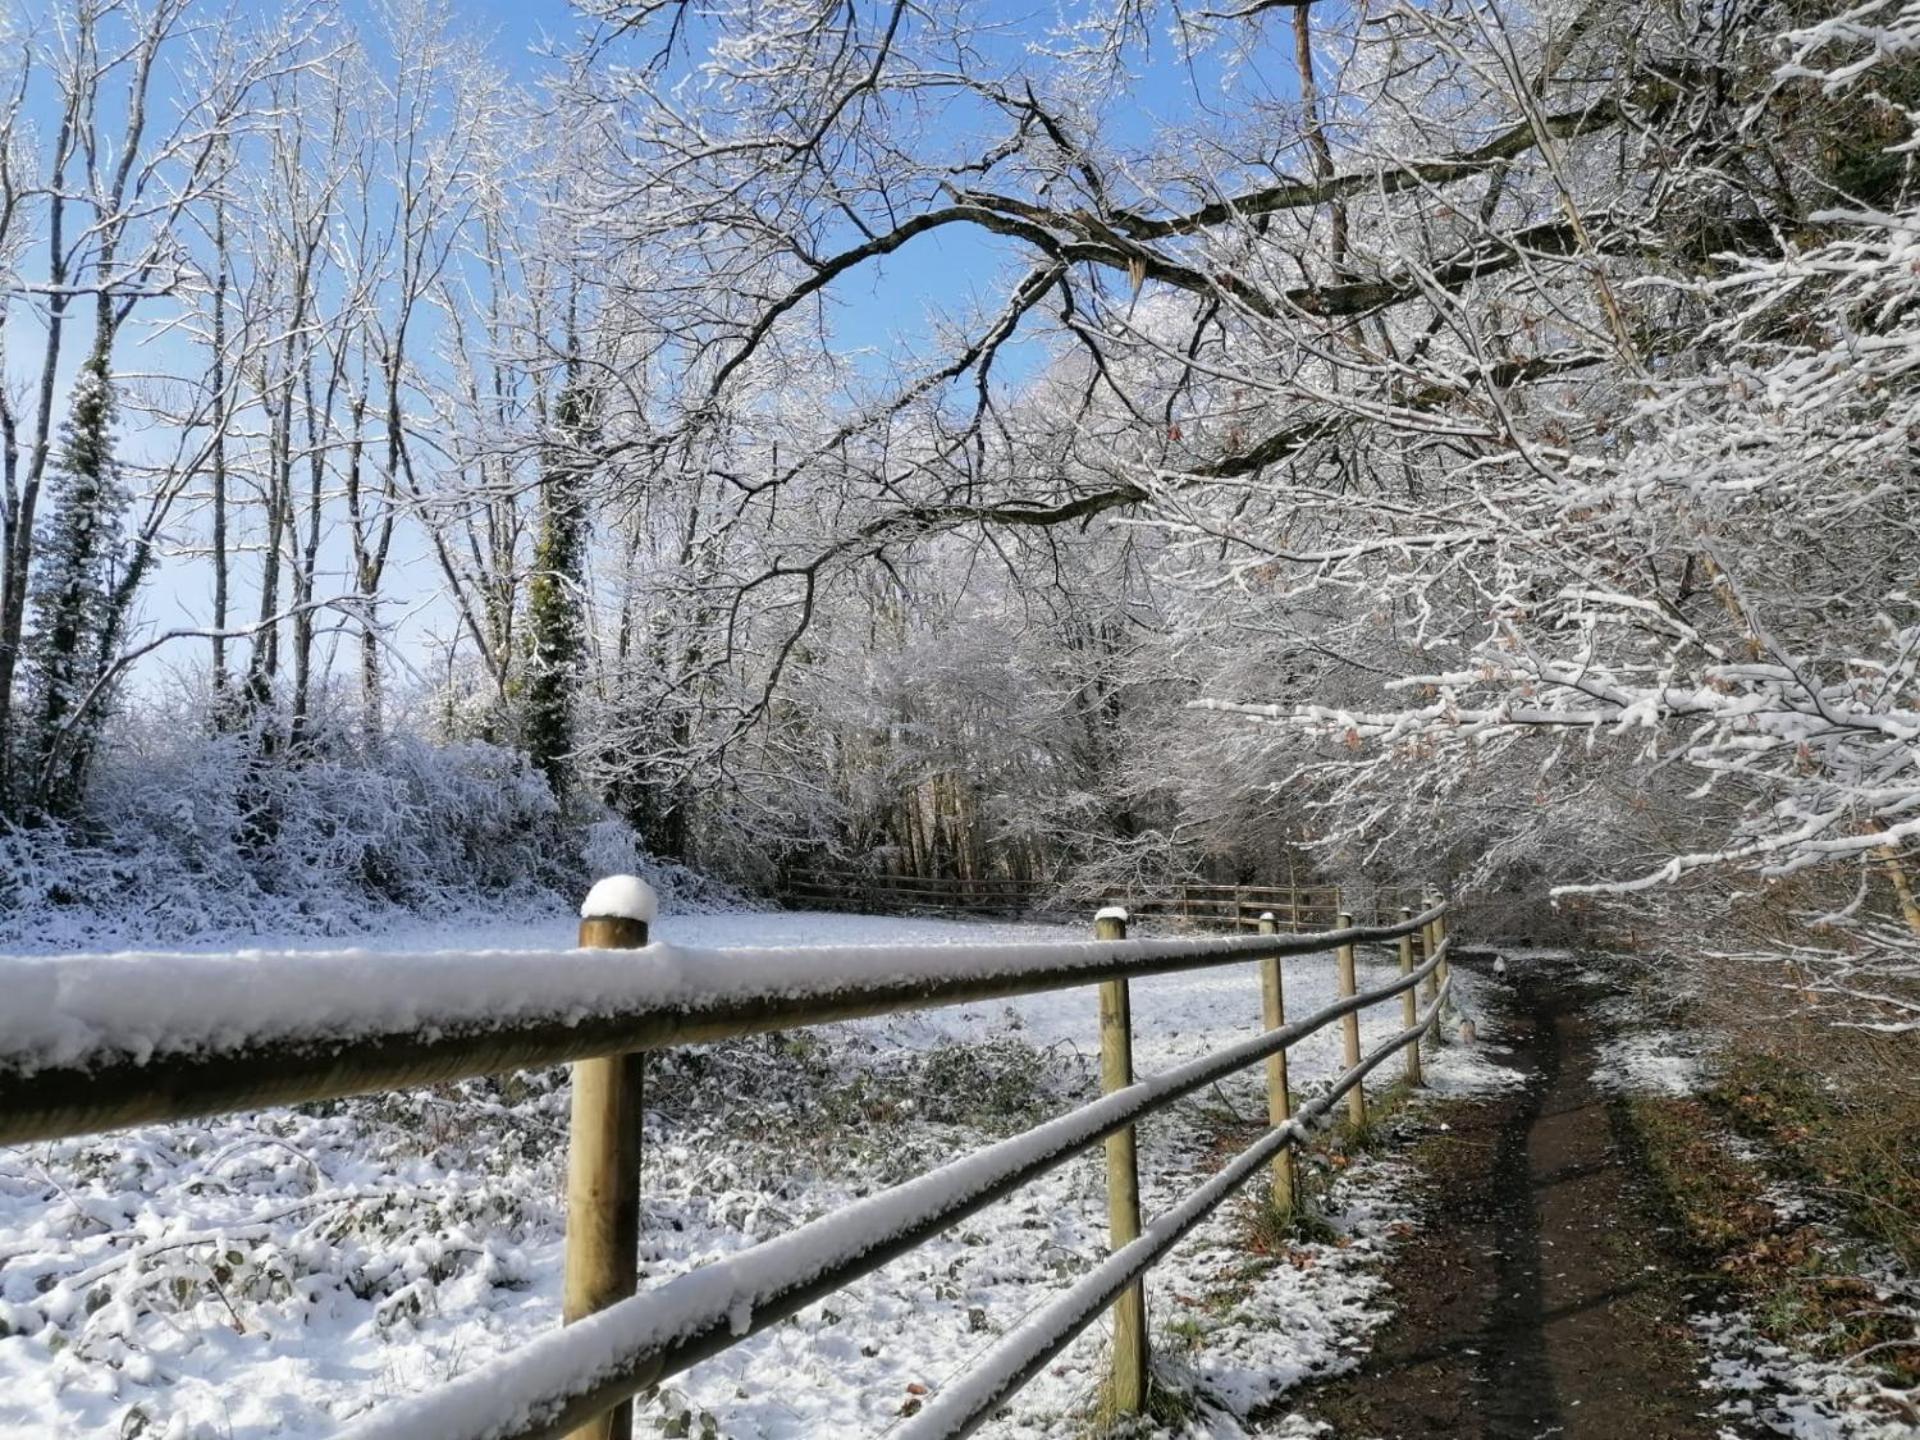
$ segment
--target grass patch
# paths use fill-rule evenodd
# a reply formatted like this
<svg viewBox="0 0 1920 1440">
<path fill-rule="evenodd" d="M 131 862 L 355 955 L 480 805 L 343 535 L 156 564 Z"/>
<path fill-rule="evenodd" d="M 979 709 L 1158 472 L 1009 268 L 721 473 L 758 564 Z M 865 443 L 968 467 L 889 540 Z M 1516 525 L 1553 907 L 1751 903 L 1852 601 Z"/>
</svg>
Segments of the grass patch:
<svg viewBox="0 0 1920 1440">
<path fill-rule="evenodd" d="M 1093 1418 L 1092 1433 L 1113 1440 L 1169 1434 L 1185 1435 L 1204 1418 L 1206 1407 L 1197 1393 L 1174 1382 L 1156 1371 L 1149 1374 L 1143 1410 L 1137 1414 L 1121 1414 L 1114 1410 L 1107 1382 L 1103 1382 Z"/>
<path fill-rule="evenodd" d="M 1909 1272 L 1920 1272 L 1920 1103 L 1892 1091 L 1837 1093 L 1781 1059 L 1752 1050 L 1732 1058 L 1726 1072 L 1706 1097 L 1738 1135 L 1764 1143 L 1780 1156 L 1795 1179 L 1813 1189 L 1844 1214 L 1853 1230 L 1895 1252 Z"/>
<path fill-rule="evenodd" d="M 1920 1383 L 1920 1354 L 1910 1350 L 1911 1322 L 1886 1310 L 1859 1272 L 1859 1258 L 1829 1241 L 1815 1225 L 1780 1215 L 1762 1196 L 1769 1177 L 1759 1164 L 1734 1155 L 1722 1139 L 1715 1106 L 1701 1099 L 1642 1096 L 1621 1100 L 1615 1114 L 1657 1186 L 1657 1197 L 1702 1280 L 1749 1312 L 1761 1337 L 1835 1361 L 1874 1352 L 1867 1360 L 1900 1389 Z"/>
<path fill-rule="evenodd" d="M 1753 1166 L 1735 1157 L 1723 1143 L 1705 1106 L 1697 1100 L 1638 1095 L 1623 1101 L 1623 1114 L 1672 1221 L 1679 1232 L 1688 1258 L 1712 1271 L 1729 1258 L 1760 1244 L 1780 1230 L 1779 1216 L 1758 1195 L 1762 1180 Z"/>
<path fill-rule="evenodd" d="M 1277 1205 L 1270 1194 L 1265 1194 L 1246 1210 L 1244 1226 L 1246 1248 L 1253 1254 L 1264 1257 L 1284 1256 L 1293 1246 L 1309 1244 L 1335 1244 L 1339 1238 L 1338 1232 L 1324 1212 L 1324 1182 L 1310 1173 L 1296 1178 L 1296 1202 L 1290 1210 Z"/>
<path fill-rule="evenodd" d="M 1357 1125 L 1342 1109 L 1342 1119 L 1336 1127 L 1334 1143 L 1330 1148 L 1334 1155 L 1348 1155 L 1379 1152 L 1394 1139 L 1394 1122 L 1405 1110 L 1416 1089 L 1403 1077 L 1380 1089 L 1367 1091 L 1366 1119 Z"/>
<path fill-rule="evenodd" d="M 1338 1245 L 1342 1236 L 1329 1217 L 1331 1187 L 1358 1157 L 1383 1152 L 1397 1142 L 1402 1129 L 1397 1123 L 1418 1091 L 1403 1078 L 1368 1094 L 1367 1120 L 1356 1126 L 1343 1108 L 1339 1112 L 1342 1118 L 1311 1148 L 1294 1152 L 1295 1197 L 1291 1209 L 1276 1205 L 1264 1176 L 1250 1187 L 1253 1198 L 1243 1209 L 1243 1241 L 1251 1255 L 1265 1259 L 1281 1259 L 1299 1245 Z"/>
</svg>

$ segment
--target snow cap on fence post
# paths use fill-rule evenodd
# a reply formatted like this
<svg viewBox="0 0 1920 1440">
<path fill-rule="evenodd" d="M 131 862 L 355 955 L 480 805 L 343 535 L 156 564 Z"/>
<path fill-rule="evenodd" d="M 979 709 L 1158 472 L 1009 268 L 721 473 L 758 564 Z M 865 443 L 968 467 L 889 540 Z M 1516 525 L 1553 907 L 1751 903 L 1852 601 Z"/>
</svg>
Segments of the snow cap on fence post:
<svg viewBox="0 0 1920 1440">
<path fill-rule="evenodd" d="M 637 876 L 621 874 L 604 877 L 593 885 L 581 906 L 580 915 L 583 920 L 617 919 L 650 924 L 657 914 L 657 897 L 651 886 Z"/>
<path fill-rule="evenodd" d="M 1114 905 L 1104 907 L 1097 911 L 1095 918 L 1096 923 L 1108 921 L 1117 921 L 1124 926 L 1129 919 L 1129 912 L 1125 906 Z"/>
</svg>

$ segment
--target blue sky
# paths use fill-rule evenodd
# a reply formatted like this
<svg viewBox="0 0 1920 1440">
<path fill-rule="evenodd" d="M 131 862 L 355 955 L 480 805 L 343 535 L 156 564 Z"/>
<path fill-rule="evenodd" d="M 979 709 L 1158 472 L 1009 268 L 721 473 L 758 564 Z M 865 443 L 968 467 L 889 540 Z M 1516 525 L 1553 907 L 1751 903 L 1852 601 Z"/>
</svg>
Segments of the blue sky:
<svg viewBox="0 0 1920 1440">
<path fill-rule="evenodd" d="M 963 309 L 974 294 L 994 304 L 995 280 L 1009 262 L 1022 258 L 1017 243 L 971 230 L 942 229 L 918 238 L 896 254 L 845 277 L 833 293 L 834 325 L 843 343 L 869 348 L 872 370 L 919 349 L 933 308 Z M 1220 68 L 1207 61 L 1189 68 L 1165 36 L 1156 36 L 1148 63 L 1124 97 L 1115 97 L 1110 135 L 1144 153 L 1167 128 L 1223 103 Z M 563 47 L 578 30 L 577 18 L 561 0 L 449 0 L 454 26 L 484 40 L 494 59 L 519 81 L 536 82 L 550 64 L 539 53 L 551 43 Z M 429 632 L 446 633 L 452 616 L 433 596 L 441 581 L 421 537 L 408 535 L 400 543 L 394 559 L 402 592 L 417 595 L 419 607 L 405 651 L 423 659 L 430 651 Z M 164 567 L 146 596 L 145 615 L 153 626 L 206 624 L 208 581 L 192 562 L 176 561 Z M 982 0 L 978 13 L 1013 27 L 1008 46 L 1044 32 L 1058 16 L 1054 0 Z M 1237 87 L 1270 97 L 1292 93 L 1291 59 L 1276 53 L 1270 66 L 1259 57 L 1238 77 Z M 131 369 L 164 369 L 177 340 L 146 341 L 139 323 L 124 339 L 121 365 Z M 998 371 L 1004 384 L 1032 371 L 1045 358 L 1042 345 L 1034 343 L 1004 353 Z M 29 331 L 16 314 L 9 366 L 16 380 L 37 365 Z M 346 14 L 373 22 L 382 0 L 343 0 Z M 292 0 L 242 0 L 244 12 L 265 14 Z M 72 358 L 84 343 L 84 318 L 69 333 L 67 354 Z M 45 0 L 26 9 L 46 12 L 71 0 Z M 140 436 L 122 434 L 129 451 L 145 443 Z M 220 0 L 211 0 L 210 13 L 224 8 Z M 236 602 L 242 613 L 249 602 L 243 594 Z"/>
<path fill-rule="evenodd" d="M 916 239 L 902 250 L 845 278 L 834 291 L 838 331 L 844 339 L 884 354 L 920 335 L 928 304 L 958 304 L 972 291 L 991 295 L 994 279 L 1009 259 L 1022 253 L 1016 242 L 977 231 L 941 229 Z M 1296 93 L 1290 50 L 1284 44 L 1243 59 L 1230 94 L 1225 93 L 1221 65 L 1207 56 L 1189 64 L 1164 33 L 1156 33 L 1145 65 L 1135 73 L 1125 104 L 1112 106 L 1108 134 L 1146 152 L 1159 136 L 1200 112 L 1230 106 L 1247 93 L 1289 97 Z M 522 80 L 536 81 L 544 71 L 540 49 L 578 33 L 578 19 L 564 0 L 462 0 L 456 11 L 460 24 L 489 40 L 496 59 Z M 1009 45 L 1040 36 L 1067 14 L 1087 8 L 1088 0 L 971 0 L 968 11 L 983 23 L 1007 25 Z M 1037 362 L 1038 355 L 1004 357 L 1003 373 L 1016 376 Z M 1285 12 L 1267 21 L 1270 35 L 1284 35 Z M 379 0 L 349 0 L 352 5 L 368 9 Z"/>
</svg>

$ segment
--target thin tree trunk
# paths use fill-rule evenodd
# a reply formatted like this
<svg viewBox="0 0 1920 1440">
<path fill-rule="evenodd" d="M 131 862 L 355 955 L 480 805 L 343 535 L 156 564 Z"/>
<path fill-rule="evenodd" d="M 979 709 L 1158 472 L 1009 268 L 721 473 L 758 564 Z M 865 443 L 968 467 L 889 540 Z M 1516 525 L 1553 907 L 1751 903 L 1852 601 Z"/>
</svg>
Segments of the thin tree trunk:
<svg viewBox="0 0 1920 1440">
<path fill-rule="evenodd" d="M 292 599 L 301 608 L 294 618 L 293 646 L 294 690 L 291 728 L 296 741 L 306 732 L 311 704 L 313 621 L 312 602 L 322 516 L 324 465 L 322 418 L 315 401 L 311 348 L 303 359 L 301 380 L 308 450 L 308 487 L 305 535 L 296 537 Z"/>
<path fill-rule="evenodd" d="M 1305 135 L 1312 158 L 1316 178 L 1323 181 L 1333 179 L 1335 168 L 1330 145 L 1325 130 L 1320 97 L 1315 80 L 1309 5 L 1303 3 L 1294 7 L 1293 26 Z M 1329 207 L 1332 229 L 1330 253 L 1331 267 L 1336 278 L 1347 270 L 1348 224 L 1345 202 L 1336 199 Z"/>
<path fill-rule="evenodd" d="M 224 203 L 218 203 L 215 212 L 216 276 L 213 295 L 211 380 L 213 429 L 210 460 L 212 525 L 211 560 L 213 569 L 211 678 L 215 728 L 223 728 L 227 722 L 227 657 L 225 636 L 229 611 L 229 584 L 227 466 L 226 440 L 228 407 L 226 392 L 226 298 L 229 262 Z"/>
<path fill-rule="evenodd" d="M 48 272 L 47 333 L 37 385 L 37 407 L 26 472 L 16 496 L 9 484 L 7 550 L 4 576 L 0 578 L 0 814 L 10 814 L 16 796 L 15 759 L 18 748 L 18 711 L 13 701 L 25 621 L 37 505 L 51 448 L 51 421 L 65 322 L 71 299 L 67 278 L 64 195 L 66 162 L 74 149 L 77 99 L 64 111 L 55 146 L 48 206 Z M 90 33 L 90 27 L 80 36 L 83 47 Z"/>
</svg>

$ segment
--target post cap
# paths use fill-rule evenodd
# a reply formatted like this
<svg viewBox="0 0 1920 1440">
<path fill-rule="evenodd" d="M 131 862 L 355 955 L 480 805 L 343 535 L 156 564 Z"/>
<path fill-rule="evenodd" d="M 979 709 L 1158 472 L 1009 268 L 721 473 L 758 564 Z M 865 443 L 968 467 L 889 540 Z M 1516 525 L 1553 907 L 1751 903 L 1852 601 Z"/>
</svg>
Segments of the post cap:
<svg viewBox="0 0 1920 1440">
<path fill-rule="evenodd" d="M 581 906 L 580 914 L 582 919 L 625 919 L 649 924 L 657 913 L 657 897 L 651 886 L 638 877 L 630 875 L 614 875 L 603 878 L 594 884 Z"/>
<path fill-rule="evenodd" d="M 1129 919 L 1129 911 L 1123 906 L 1107 906 L 1099 910 L 1094 918 L 1098 921 L 1111 920 L 1125 922 Z"/>
<path fill-rule="evenodd" d="M 1277 919 L 1273 911 L 1263 911 L 1257 918 L 1262 921 L 1272 921 Z"/>
</svg>

